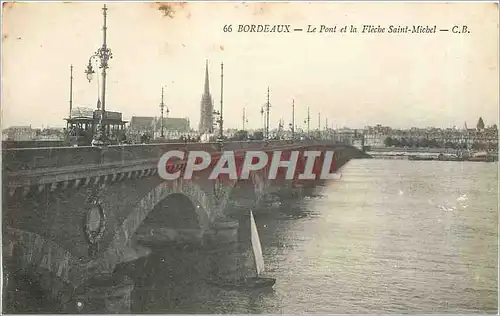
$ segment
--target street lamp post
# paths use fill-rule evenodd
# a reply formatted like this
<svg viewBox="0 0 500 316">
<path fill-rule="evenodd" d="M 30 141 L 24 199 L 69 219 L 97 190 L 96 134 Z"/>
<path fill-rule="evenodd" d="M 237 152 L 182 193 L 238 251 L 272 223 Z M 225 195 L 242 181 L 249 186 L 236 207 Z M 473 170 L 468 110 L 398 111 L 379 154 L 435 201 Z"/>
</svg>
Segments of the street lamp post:
<svg viewBox="0 0 500 316">
<path fill-rule="evenodd" d="M 101 106 L 101 108 L 98 125 L 97 126 L 93 141 L 103 144 L 107 140 L 106 129 L 103 123 L 103 118 L 105 117 L 106 105 L 106 81 L 107 69 L 109 68 L 108 63 L 109 59 L 112 59 L 112 54 L 111 49 L 108 48 L 107 43 L 107 8 L 105 3 L 103 9 L 103 42 L 102 47 L 97 50 L 89 59 L 86 71 L 85 72 L 87 76 L 87 79 L 90 83 L 95 72 L 93 69 L 91 61 L 95 58 L 100 61 L 99 68 L 102 69 L 102 85 L 101 96 L 98 102 Z"/>
<path fill-rule="evenodd" d="M 163 140 L 164 136 L 164 106 L 165 108 L 164 99 L 164 88 L 162 85 L 161 96 L 161 101 L 160 105 L 161 113 L 161 137 Z M 167 110 L 168 112 L 168 109 Z"/>
<path fill-rule="evenodd" d="M 71 65 L 70 68 L 70 84 L 69 95 L 69 118 L 73 117 L 72 116 L 73 97 L 73 65 Z"/>
<path fill-rule="evenodd" d="M 220 99 L 221 97 L 220 104 L 219 122 L 220 132 L 220 141 L 223 142 L 223 101 L 223 64 L 221 61 L 221 94 Z"/>
<path fill-rule="evenodd" d="M 306 120 L 305 119 L 304 123 L 307 123 L 307 134 L 309 138 L 310 135 L 310 118 L 311 120 L 310 115 L 310 109 L 308 106 L 308 114 Z"/>
<path fill-rule="evenodd" d="M 266 110 L 266 118 L 265 131 L 266 139 L 269 140 L 269 127 L 270 111 L 270 92 L 269 87 L 268 85 L 267 94 L 267 101 L 265 106 Z"/>
<path fill-rule="evenodd" d="M 222 149 L 223 137 L 223 63 L 221 63 L 221 94 L 220 99 L 221 97 L 220 104 L 220 110 L 221 111 L 213 110 L 212 114 L 214 115 L 214 121 L 215 119 L 214 125 L 218 125 L 219 127 L 219 139 Z"/>
<path fill-rule="evenodd" d="M 291 130 L 292 134 L 292 140 L 296 139 L 295 138 L 295 113 L 294 98 L 292 101 L 292 121 L 290 125 Z"/>
</svg>

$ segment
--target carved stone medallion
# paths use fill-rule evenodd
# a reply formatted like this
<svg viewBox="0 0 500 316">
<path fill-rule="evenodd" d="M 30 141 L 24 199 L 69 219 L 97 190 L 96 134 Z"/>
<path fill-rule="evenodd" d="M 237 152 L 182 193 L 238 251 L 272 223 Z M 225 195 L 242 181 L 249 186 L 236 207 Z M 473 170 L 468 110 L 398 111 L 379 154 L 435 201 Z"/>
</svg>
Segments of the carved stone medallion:
<svg viewBox="0 0 500 316">
<path fill-rule="evenodd" d="M 97 251 L 99 241 L 102 239 L 105 229 L 106 224 L 106 220 L 105 211 L 100 200 L 97 196 L 93 196 L 89 199 L 88 208 L 85 214 L 84 227 L 85 236 L 89 245 L 91 254 Z"/>
</svg>

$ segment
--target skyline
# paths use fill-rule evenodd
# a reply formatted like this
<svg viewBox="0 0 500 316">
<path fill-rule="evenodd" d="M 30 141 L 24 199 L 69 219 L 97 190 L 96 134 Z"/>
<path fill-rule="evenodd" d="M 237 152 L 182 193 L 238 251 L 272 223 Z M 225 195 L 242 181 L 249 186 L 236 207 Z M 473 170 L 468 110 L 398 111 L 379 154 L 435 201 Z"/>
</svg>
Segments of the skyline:
<svg viewBox="0 0 500 316">
<path fill-rule="evenodd" d="M 490 3 L 419 4 L 415 3 L 248 3 L 197 3 L 171 4 L 175 11 L 173 17 L 165 16 L 155 3 L 108 3 L 108 44 L 113 53 L 108 74 L 107 110 L 123 112 L 126 121 L 132 116 L 160 116 L 161 86 L 165 86 L 165 103 L 170 110 L 170 117 L 189 117 L 192 127 L 198 126 L 205 71 L 205 60 L 209 61 L 210 88 L 216 111 L 220 105 L 220 63 L 224 62 L 224 128 L 237 128 L 242 126 L 242 110 L 246 108 L 246 129 L 262 128 L 261 107 L 266 102 L 267 86 L 271 89 L 270 126 L 275 127 L 282 118 L 286 129 L 291 121 L 292 102 L 295 98 L 295 120 L 300 129 L 306 127 L 307 107 L 311 107 L 311 129 L 317 128 L 318 113 L 332 125 L 358 128 L 378 124 L 399 127 L 457 126 L 474 125 L 480 115 L 487 125 L 498 124 L 498 7 Z M 69 110 L 69 67 L 73 63 L 73 107 L 85 106 L 94 108 L 96 103 L 96 81 L 87 82 L 84 72 L 88 59 L 102 44 L 102 3 L 11 3 L 3 6 L 2 126 L 23 125 L 63 126 Z M 290 24 L 304 26 L 308 24 L 398 24 L 423 23 L 443 25 L 467 24 L 472 32 L 466 35 L 438 34 L 401 35 L 395 34 L 313 34 L 299 33 L 281 34 L 223 33 L 223 25 L 239 23 Z"/>
</svg>

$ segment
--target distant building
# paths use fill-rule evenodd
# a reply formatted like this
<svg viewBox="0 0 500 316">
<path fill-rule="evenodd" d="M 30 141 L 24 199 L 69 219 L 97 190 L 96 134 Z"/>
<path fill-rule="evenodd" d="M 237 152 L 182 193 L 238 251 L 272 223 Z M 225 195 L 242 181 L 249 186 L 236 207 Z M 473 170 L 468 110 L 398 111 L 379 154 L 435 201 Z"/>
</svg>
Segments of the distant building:
<svg viewBox="0 0 500 316">
<path fill-rule="evenodd" d="M 164 131 L 174 131 L 182 133 L 189 132 L 190 130 L 190 122 L 189 118 L 174 118 L 168 117 L 170 118 L 163 118 L 163 123 Z M 155 131 L 159 133 L 161 132 L 161 118 L 159 117 L 155 119 Z"/>
<path fill-rule="evenodd" d="M 382 126 L 381 124 L 377 124 L 376 126 L 369 126 L 365 127 L 364 132 L 363 130 L 365 146 L 376 147 L 381 147 L 385 146 L 384 143 L 385 139 L 392 133 L 392 129 L 390 127 L 386 126 Z"/>
<path fill-rule="evenodd" d="M 134 134 L 143 135 L 141 134 L 153 135 L 154 131 L 154 127 L 155 117 L 150 117 L 132 116 L 132 117 L 129 124 L 129 132 L 130 134 Z"/>
<path fill-rule="evenodd" d="M 203 134 L 205 133 L 209 133 L 213 132 L 213 100 L 209 89 L 208 62 L 206 62 L 205 77 L 204 92 L 202 96 L 200 108 L 200 114 L 199 133 Z"/>
<path fill-rule="evenodd" d="M 20 141 L 24 141 L 33 140 L 36 136 L 36 130 L 31 128 L 31 126 L 13 126 L 3 130 L 3 135 L 6 135 L 6 136 L 5 140 Z"/>
<path fill-rule="evenodd" d="M 36 131 L 37 135 L 35 139 L 38 140 L 51 140 L 49 141 L 56 140 L 63 140 L 65 136 L 66 130 L 66 128 L 46 128 L 42 130 L 38 129 Z"/>
<path fill-rule="evenodd" d="M 386 135 L 370 133 L 369 134 L 365 134 L 365 146 L 376 147 L 383 147 L 385 146 L 384 142 L 385 140 L 388 136 Z"/>
<path fill-rule="evenodd" d="M 413 127 L 409 129 L 392 129 L 389 127 L 385 127 L 378 125 L 374 127 L 365 127 L 364 134 L 365 142 L 365 146 L 382 147 L 386 146 L 386 139 L 409 144 L 408 146 L 418 143 L 423 144 L 428 144 L 434 146 L 448 147 L 475 148 L 481 147 L 490 148 L 497 148 L 498 144 L 498 130 L 496 125 L 494 125 L 480 129 L 476 128 L 468 128 L 465 123 L 463 129 L 451 128 L 417 128 Z"/>
<path fill-rule="evenodd" d="M 137 141 L 143 135 L 147 135 L 154 139 L 160 137 L 161 133 L 161 117 L 149 117 L 133 116 L 130 121 L 128 130 L 128 134 L 132 141 Z M 167 138 L 176 138 L 183 136 L 191 135 L 190 123 L 189 118 L 172 118 L 163 118 L 164 128 L 164 136 Z"/>
</svg>

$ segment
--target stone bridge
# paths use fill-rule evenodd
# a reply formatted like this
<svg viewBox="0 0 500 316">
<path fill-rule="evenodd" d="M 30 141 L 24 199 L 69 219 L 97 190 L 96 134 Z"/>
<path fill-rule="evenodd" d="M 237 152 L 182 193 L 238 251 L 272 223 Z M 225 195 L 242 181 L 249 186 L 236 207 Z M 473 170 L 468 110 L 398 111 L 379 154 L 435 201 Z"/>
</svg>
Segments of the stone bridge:
<svg viewBox="0 0 500 316">
<path fill-rule="evenodd" d="M 273 198 L 285 199 L 293 195 L 300 196 L 300 191 L 309 184 L 296 180 L 268 180 L 266 174 L 269 167 L 251 173 L 248 180 L 208 179 L 207 174 L 199 173 L 195 179 L 166 181 L 158 176 L 157 164 L 160 156 L 170 150 L 190 151 L 203 150 L 215 156 L 221 152 L 221 143 L 184 143 L 95 147 L 64 147 L 9 149 L 3 151 L 3 249 L 4 279 L 8 281 L 11 275 L 29 275 L 51 298 L 60 303 L 64 311 L 73 312 L 77 301 L 81 303 L 96 293 L 99 282 L 117 286 L 112 275 L 118 265 L 149 255 L 149 250 L 140 244 L 158 242 L 179 245 L 194 245 L 212 249 L 235 242 L 238 237 L 238 221 L 252 208 Z M 338 171 L 349 159 L 363 155 L 352 146 L 323 142 L 301 141 L 253 141 L 223 143 L 223 149 L 241 153 L 251 150 L 275 151 L 306 150 L 334 150 L 334 166 Z M 112 303 L 108 303 L 107 312 L 113 312 Z M 108 285 L 107 296 L 112 296 Z"/>
</svg>

